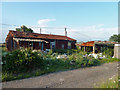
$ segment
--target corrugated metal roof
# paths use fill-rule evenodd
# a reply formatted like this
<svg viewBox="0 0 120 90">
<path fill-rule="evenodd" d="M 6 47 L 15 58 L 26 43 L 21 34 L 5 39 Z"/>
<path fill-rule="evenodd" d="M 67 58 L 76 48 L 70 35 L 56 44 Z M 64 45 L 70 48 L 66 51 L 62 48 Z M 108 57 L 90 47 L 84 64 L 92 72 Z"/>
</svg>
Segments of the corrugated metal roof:
<svg viewBox="0 0 120 90">
<path fill-rule="evenodd" d="M 49 34 L 44 34 L 32 33 L 28 33 L 19 31 L 15 31 L 11 30 L 10 31 L 13 35 L 14 37 L 21 38 L 33 38 L 46 39 L 52 39 L 63 40 L 67 40 L 76 41 L 76 40 L 66 36 L 57 35 Z"/>
<path fill-rule="evenodd" d="M 94 44 L 115 44 L 117 42 L 105 41 L 87 41 L 89 42 L 84 42 L 81 44 L 75 44 L 78 46 L 94 46 Z"/>
</svg>

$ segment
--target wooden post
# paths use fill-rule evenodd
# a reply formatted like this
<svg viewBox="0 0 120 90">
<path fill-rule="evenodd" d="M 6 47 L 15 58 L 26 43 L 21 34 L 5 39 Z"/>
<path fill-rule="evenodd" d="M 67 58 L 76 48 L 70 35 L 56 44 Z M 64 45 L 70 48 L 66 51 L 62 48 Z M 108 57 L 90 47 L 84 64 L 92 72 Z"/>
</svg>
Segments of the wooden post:
<svg viewBox="0 0 120 90">
<path fill-rule="evenodd" d="M 93 53 L 95 53 L 95 44 L 93 47 Z"/>
<path fill-rule="evenodd" d="M 79 46 L 80 51 L 81 50 L 81 46 Z"/>
<path fill-rule="evenodd" d="M 84 53 L 85 51 L 85 45 L 84 47 Z"/>
<path fill-rule="evenodd" d="M 19 45 L 19 40 L 16 41 L 17 45 L 17 48 L 21 47 Z"/>
</svg>

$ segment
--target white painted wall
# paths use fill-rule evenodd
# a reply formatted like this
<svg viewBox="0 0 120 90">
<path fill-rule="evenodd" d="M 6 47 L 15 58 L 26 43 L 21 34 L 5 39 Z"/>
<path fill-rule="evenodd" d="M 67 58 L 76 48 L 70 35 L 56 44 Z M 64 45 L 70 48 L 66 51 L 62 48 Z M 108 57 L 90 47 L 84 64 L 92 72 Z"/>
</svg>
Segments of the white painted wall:
<svg viewBox="0 0 120 90">
<path fill-rule="evenodd" d="M 114 57 L 120 59 L 120 44 L 115 44 L 114 47 Z"/>
</svg>

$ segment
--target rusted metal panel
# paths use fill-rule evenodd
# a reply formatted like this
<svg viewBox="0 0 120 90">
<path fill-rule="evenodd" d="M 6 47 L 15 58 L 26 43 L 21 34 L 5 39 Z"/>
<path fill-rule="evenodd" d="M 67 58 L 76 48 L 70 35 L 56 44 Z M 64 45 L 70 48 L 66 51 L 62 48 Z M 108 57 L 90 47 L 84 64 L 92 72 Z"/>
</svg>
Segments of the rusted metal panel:
<svg viewBox="0 0 120 90">
<path fill-rule="evenodd" d="M 88 42 L 84 42 L 81 44 L 77 44 L 77 46 L 94 46 L 94 41 L 90 41 Z"/>
</svg>

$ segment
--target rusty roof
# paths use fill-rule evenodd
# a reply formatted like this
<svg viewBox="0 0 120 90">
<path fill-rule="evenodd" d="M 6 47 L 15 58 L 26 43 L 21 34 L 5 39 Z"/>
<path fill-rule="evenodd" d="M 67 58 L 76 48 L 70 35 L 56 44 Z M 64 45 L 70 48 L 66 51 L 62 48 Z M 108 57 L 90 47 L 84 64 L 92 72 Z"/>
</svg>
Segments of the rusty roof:
<svg viewBox="0 0 120 90">
<path fill-rule="evenodd" d="M 76 41 L 76 40 L 69 37 L 60 35 L 46 34 L 30 33 L 23 32 L 21 31 L 17 31 L 9 30 L 10 34 L 11 32 L 13 36 L 17 38 L 33 38 L 38 39 L 36 38 L 43 39 L 50 39 L 63 40 L 67 40 Z"/>
<path fill-rule="evenodd" d="M 81 44 L 75 44 L 78 46 L 94 46 L 94 44 L 115 44 L 117 42 L 105 41 L 87 41 L 89 42 L 84 42 Z"/>
</svg>

